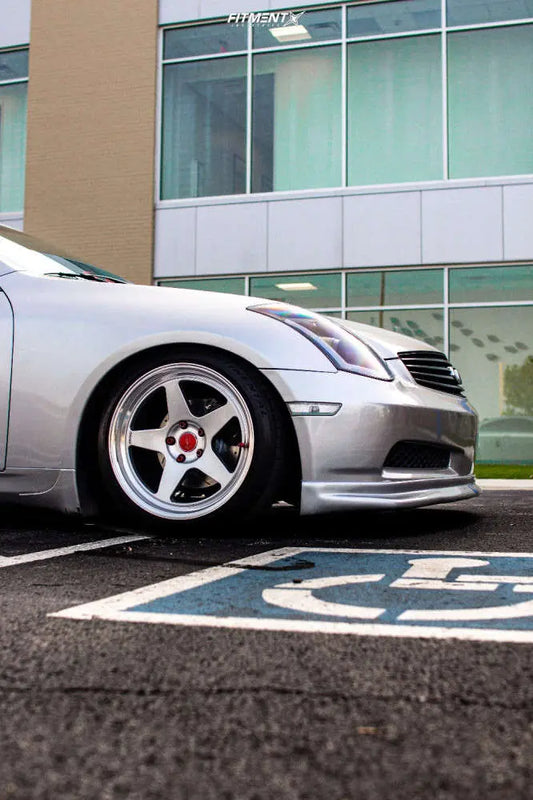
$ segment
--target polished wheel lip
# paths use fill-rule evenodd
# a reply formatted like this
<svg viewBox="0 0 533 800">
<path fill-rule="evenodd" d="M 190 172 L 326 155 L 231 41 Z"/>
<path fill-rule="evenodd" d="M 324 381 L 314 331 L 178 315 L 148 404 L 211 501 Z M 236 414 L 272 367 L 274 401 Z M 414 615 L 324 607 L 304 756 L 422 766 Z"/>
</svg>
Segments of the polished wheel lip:
<svg viewBox="0 0 533 800">
<path fill-rule="evenodd" d="M 171 520 L 187 520 L 208 515 L 222 507 L 239 489 L 247 476 L 253 459 L 255 440 L 253 422 L 249 408 L 241 393 L 231 381 L 213 368 L 189 361 L 165 364 L 148 371 L 136 380 L 124 393 L 119 400 L 112 415 L 107 439 L 109 459 L 115 478 L 126 495 L 137 507 L 159 518 Z M 129 450 L 136 432 L 130 427 L 137 411 L 150 395 L 162 388 L 166 390 L 171 381 L 193 381 L 208 385 L 226 398 L 228 407 L 238 419 L 243 445 L 234 473 L 225 472 L 229 475 L 226 483 L 210 497 L 187 503 L 175 503 L 156 496 L 161 490 L 162 479 L 157 492 L 151 492 L 135 471 Z M 221 427 L 209 430 L 211 414 L 215 415 L 217 411 L 198 417 L 176 400 L 177 415 L 180 419 L 174 419 L 170 408 L 168 418 L 160 429 L 145 432 L 150 445 L 145 448 L 163 453 L 165 459 L 170 458 L 165 440 L 184 417 L 189 421 L 205 430 L 206 446 L 214 469 L 225 469 L 211 447 L 212 439 Z M 203 461 L 199 459 L 193 463 L 183 463 L 184 472 L 193 466 L 201 470 Z M 161 439 L 161 446 L 153 444 Z"/>
</svg>

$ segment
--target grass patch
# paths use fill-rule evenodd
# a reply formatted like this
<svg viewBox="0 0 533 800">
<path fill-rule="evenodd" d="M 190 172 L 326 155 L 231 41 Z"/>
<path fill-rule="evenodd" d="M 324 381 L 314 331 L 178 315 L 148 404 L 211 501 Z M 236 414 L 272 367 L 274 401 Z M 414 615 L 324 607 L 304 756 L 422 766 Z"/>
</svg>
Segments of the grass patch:
<svg viewBox="0 0 533 800">
<path fill-rule="evenodd" d="M 520 464 L 516 465 L 500 464 L 475 464 L 475 473 L 476 477 L 482 479 L 486 478 L 513 479 L 526 479 L 533 478 L 533 464 L 526 465 Z"/>
</svg>

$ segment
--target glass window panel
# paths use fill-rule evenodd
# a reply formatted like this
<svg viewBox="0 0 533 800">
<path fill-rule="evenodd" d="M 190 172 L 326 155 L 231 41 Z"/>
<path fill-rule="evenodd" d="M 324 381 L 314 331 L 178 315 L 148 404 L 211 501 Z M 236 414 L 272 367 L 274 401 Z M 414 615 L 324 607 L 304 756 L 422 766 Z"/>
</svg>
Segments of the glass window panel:
<svg viewBox="0 0 533 800">
<path fill-rule="evenodd" d="M 20 50 L 0 51 L 0 82 L 28 77 L 28 49 Z"/>
<path fill-rule="evenodd" d="M 348 37 L 368 36 L 440 28 L 441 24 L 441 15 L 440 0 L 395 0 L 394 2 L 374 3 L 349 7 L 347 11 L 347 29 Z"/>
<path fill-rule="evenodd" d="M 385 290 L 385 273 L 380 271 L 366 272 L 347 274 L 347 306 L 375 306 L 384 304 Z"/>
<path fill-rule="evenodd" d="M 253 137 L 252 191 L 257 192 L 341 186 L 341 58 L 340 47 L 324 47 L 254 56 Z"/>
<path fill-rule="evenodd" d="M 444 345 L 443 312 L 428 310 L 400 309 L 398 310 L 351 312 L 347 314 L 348 319 L 373 325 L 403 334 L 423 341 L 441 350 Z"/>
<path fill-rule="evenodd" d="M 274 276 L 255 277 L 250 279 L 250 294 L 257 297 L 261 297 L 304 307 L 317 309 L 330 308 L 339 308 L 341 304 L 341 273 L 325 274 L 312 274 L 286 274 Z"/>
<path fill-rule="evenodd" d="M 0 212 L 21 211 L 24 206 L 24 186 L 26 134 L 27 96 L 27 83 L 0 86 Z"/>
<path fill-rule="evenodd" d="M 442 177 L 442 108 L 440 36 L 418 36 L 414 37 L 355 43 L 348 46 L 348 184 L 358 185 L 434 179 Z"/>
<path fill-rule="evenodd" d="M 385 290 L 385 304 L 390 305 L 403 304 L 426 304 L 443 302 L 443 272 L 439 270 L 407 270 L 386 273 Z"/>
<path fill-rule="evenodd" d="M 246 146 L 246 57 L 239 57 L 168 65 L 164 69 L 161 197 L 167 199 L 243 193 L 246 187 L 245 168 Z"/>
<path fill-rule="evenodd" d="M 253 29 L 253 46 L 257 48 L 278 47 L 282 45 L 291 45 L 341 39 L 341 12 L 339 7 L 330 9 L 314 11 L 306 11 L 296 14 L 297 26 L 292 22 L 288 12 L 279 12 L 279 21 L 268 25 L 262 25 L 254 24 Z"/>
<path fill-rule="evenodd" d="M 533 73 L 533 26 L 527 25 L 453 33 L 448 36 L 448 85 L 450 178 L 524 174 L 533 173 L 533 148 L 531 144 L 531 132 L 533 128 L 533 93 L 531 89 L 531 77 Z"/>
<path fill-rule="evenodd" d="M 450 302 L 467 302 L 514 301 L 533 300 L 533 265 L 513 267 L 508 266 L 455 269 L 450 270 L 449 278 Z"/>
<path fill-rule="evenodd" d="M 232 24 L 226 22 L 214 24 L 183 27 L 164 31 L 164 59 L 171 59 L 244 50 L 247 48 L 247 26 Z"/>
<path fill-rule="evenodd" d="M 451 359 L 460 372 L 470 400 L 478 412 L 481 420 L 478 455 L 480 461 L 511 461 L 518 463 L 525 459 L 526 452 L 530 454 L 528 460 L 533 461 L 533 454 L 531 441 L 526 445 L 523 439 L 502 436 L 498 431 L 499 446 L 494 438 L 483 436 L 483 421 L 508 416 L 533 416 L 533 307 L 456 309 L 450 312 L 450 325 Z M 509 434 L 514 423 L 509 419 Z"/>
<path fill-rule="evenodd" d="M 447 0 L 447 22 L 448 26 L 495 22 L 514 19 L 525 19 L 533 16 L 533 0 Z"/>
<path fill-rule="evenodd" d="M 443 270 L 434 269 L 432 270 L 413 270 L 364 272 L 347 274 L 347 302 L 349 306 L 430 304 L 443 302 Z"/>
<path fill-rule="evenodd" d="M 160 285 L 177 288 L 199 290 L 227 293 L 240 294 L 245 295 L 245 285 L 244 278 L 213 278 L 215 279 L 181 280 L 174 280 L 161 282 Z"/>
</svg>

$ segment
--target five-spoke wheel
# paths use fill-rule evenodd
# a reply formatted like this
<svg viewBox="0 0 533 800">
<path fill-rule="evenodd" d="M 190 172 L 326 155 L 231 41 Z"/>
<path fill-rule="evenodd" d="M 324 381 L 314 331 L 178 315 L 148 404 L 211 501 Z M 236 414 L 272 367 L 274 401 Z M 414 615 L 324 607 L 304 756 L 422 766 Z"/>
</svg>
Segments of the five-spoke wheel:
<svg viewBox="0 0 533 800">
<path fill-rule="evenodd" d="M 221 368 L 214 359 L 164 361 L 140 372 L 115 394 L 101 429 L 100 459 L 104 468 L 131 507 L 161 519 L 172 520 L 191 520 L 212 514 L 228 507 L 243 507 L 243 501 L 235 505 L 238 493 L 269 497 L 269 483 L 274 487 L 282 448 L 280 414 L 271 396 L 258 394 L 257 381 L 239 365 L 232 365 L 230 378 L 227 364 Z"/>
</svg>

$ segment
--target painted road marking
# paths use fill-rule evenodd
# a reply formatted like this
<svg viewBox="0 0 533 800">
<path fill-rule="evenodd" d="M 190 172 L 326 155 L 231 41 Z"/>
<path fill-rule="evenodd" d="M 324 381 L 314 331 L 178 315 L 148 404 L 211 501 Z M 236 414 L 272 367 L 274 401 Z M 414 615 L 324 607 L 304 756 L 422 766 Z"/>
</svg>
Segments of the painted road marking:
<svg viewBox="0 0 533 800">
<path fill-rule="evenodd" d="M 533 642 L 533 553 L 492 553 L 403 550 L 371 550 L 309 547 L 277 549 L 58 612 L 49 616 L 86 620 L 95 619 L 218 627 L 401 637 L 444 638 L 512 642 Z M 532 594 L 530 598 L 518 600 L 517 592 Z"/>
<path fill-rule="evenodd" d="M 90 542 L 80 543 L 75 545 L 14 556 L 0 556 L 0 568 L 13 566 L 70 555 L 78 552 L 95 550 L 117 545 L 133 542 L 150 538 L 151 537 L 140 535 L 130 535 Z"/>
</svg>

